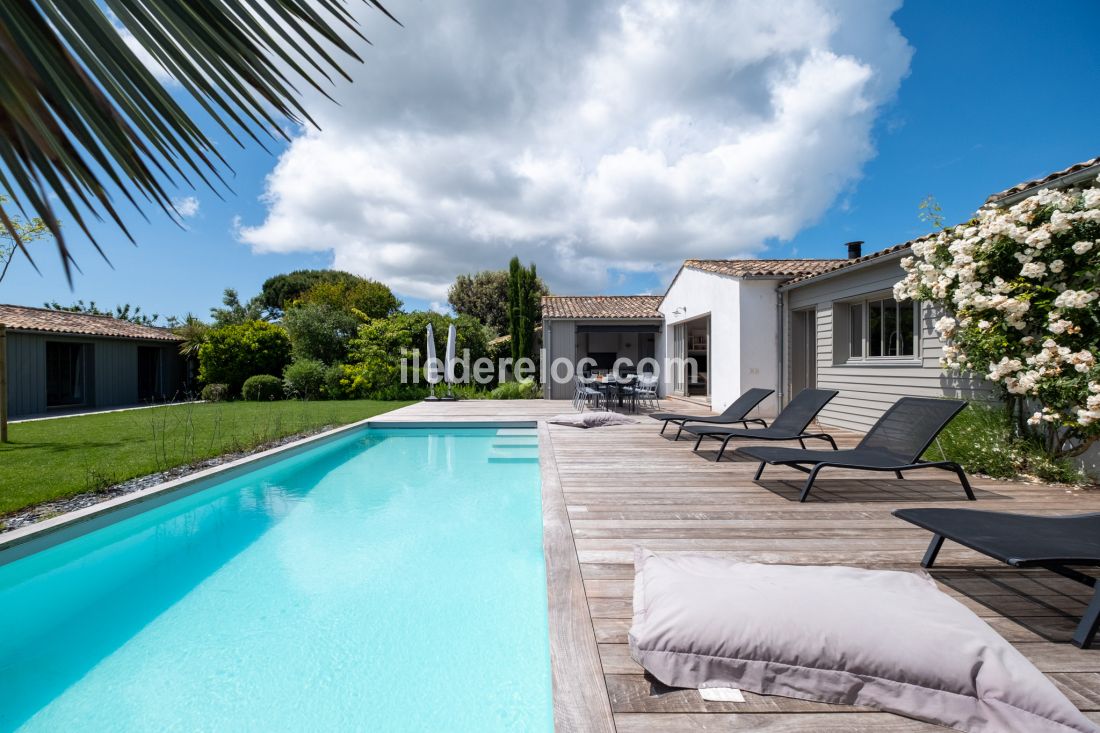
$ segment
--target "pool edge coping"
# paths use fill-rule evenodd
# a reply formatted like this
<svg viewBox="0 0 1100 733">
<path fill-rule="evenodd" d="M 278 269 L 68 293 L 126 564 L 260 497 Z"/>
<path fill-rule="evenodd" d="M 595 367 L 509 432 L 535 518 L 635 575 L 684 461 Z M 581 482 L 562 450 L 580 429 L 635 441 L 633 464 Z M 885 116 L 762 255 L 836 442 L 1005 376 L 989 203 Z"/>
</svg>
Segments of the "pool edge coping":
<svg viewBox="0 0 1100 733">
<path fill-rule="evenodd" d="M 520 427 L 535 428 L 538 424 L 533 420 L 460 421 L 423 421 L 389 420 L 377 415 L 245 456 L 148 487 L 0 534 L 0 566 L 6 564 L 135 515 L 208 488 L 211 482 L 219 478 L 228 478 L 365 428 L 396 429 L 455 427 L 472 429 L 495 427 Z"/>
<path fill-rule="evenodd" d="M 616 729 L 581 571 L 570 520 L 557 466 L 556 455 L 548 423 L 540 418 L 538 426 L 540 475 L 541 479 L 544 557 L 546 568 L 549 637 L 551 665 L 554 729 L 559 733 L 588 732 L 613 733 Z"/>
</svg>

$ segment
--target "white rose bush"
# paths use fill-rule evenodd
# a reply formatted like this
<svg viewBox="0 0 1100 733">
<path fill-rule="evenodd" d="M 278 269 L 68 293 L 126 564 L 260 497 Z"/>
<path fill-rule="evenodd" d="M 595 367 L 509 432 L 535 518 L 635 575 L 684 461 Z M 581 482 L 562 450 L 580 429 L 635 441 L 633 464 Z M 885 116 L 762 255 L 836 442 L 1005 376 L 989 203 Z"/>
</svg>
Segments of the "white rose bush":
<svg viewBox="0 0 1100 733">
<path fill-rule="evenodd" d="M 1010 207 L 985 206 L 972 221 L 933 234 L 912 244 L 912 255 L 900 261 L 907 276 L 894 287 L 895 298 L 934 302 L 945 314 L 934 325 L 944 346 L 943 368 L 977 373 L 992 381 L 1006 398 L 1022 435 L 1039 440 L 1050 459 L 1079 455 L 1100 438 L 1100 178 L 1096 179 L 1079 188 L 1042 190 Z"/>
</svg>

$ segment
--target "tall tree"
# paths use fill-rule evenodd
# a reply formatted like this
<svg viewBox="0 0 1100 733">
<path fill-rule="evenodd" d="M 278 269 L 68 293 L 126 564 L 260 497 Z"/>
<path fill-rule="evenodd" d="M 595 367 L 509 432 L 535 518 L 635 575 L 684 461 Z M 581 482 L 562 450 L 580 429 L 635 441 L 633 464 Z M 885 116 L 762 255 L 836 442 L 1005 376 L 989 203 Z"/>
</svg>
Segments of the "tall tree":
<svg viewBox="0 0 1100 733">
<path fill-rule="evenodd" d="M 229 325 L 237 325 L 263 319 L 264 310 L 257 297 L 253 298 L 243 304 L 237 291 L 231 288 L 225 288 L 222 301 L 224 307 L 211 309 L 211 314 L 215 327 L 221 327 Z"/>
<path fill-rule="evenodd" d="M 348 311 L 321 303 L 308 303 L 289 308 L 282 321 L 290 339 L 295 358 L 316 360 L 326 364 L 332 364 L 343 361 L 347 354 L 349 342 L 357 333 L 361 320 Z"/>
<path fill-rule="evenodd" d="M 511 338 L 511 353 L 513 360 L 517 362 L 521 358 L 530 358 L 534 356 L 534 331 L 537 320 L 541 295 L 536 284 L 538 280 L 536 269 L 533 263 L 528 267 L 523 267 L 518 257 L 513 257 L 509 265 L 509 334 Z"/>
<path fill-rule="evenodd" d="M 509 270 L 488 270 L 469 274 L 459 275 L 448 291 L 448 301 L 454 311 L 459 314 L 469 315 L 495 331 L 498 335 L 510 332 L 509 298 L 510 274 Z M 536 287 L 540 296 L 549 294 L 549 290 L 541 280 L 536 277 Z M 541 303 L 539 303 L 535 321 L 541 320 Z"/>
<path fill-rule="evenodd" d="M 113 311 L 109 309 L 100 309 L 93 300 L 87 303 L 81 299 L 66 307 L 55 301 L 44 303 L 43 307 L 52 310 L 93 315 L 107 316 L 141 325 L 155 326 L 160 318 L 160 314 L 143 314 L 140 306 L 132 307 L 131 304 L 116 305 Z M 169 325 L 175 322 L 175 318 L 168 318 Z"/>
<path fill-rule="evenodd" d="M 354 280 L 322 281 L 310 288 L 296 301 L 295 305 L 317 304 L 350 313 L 366 319 L 386 318 L 399 312 L 403 304 L 392 292 L 389 287 L 377 281 L 353 276 Z"/>
<path fill-rule="evenodd" d="M 97 245 L 84 220 L 88 209 L 111 218 L 129 236 L 113 202 L 109 185 L 119 189 L 130 203 L 142 197 L 170 213 L 174 210 L 164 182 L 220 179 L 226 162 L 216 147 L 139 58 L 129 43 L 136 43 L 164 69 L 237 144 L 239 131 L 258 142 L 257 134 L 287 136 L 279 120 L 312 121 L 298 99 L 295 77 L 323 92 L 318 79 L 330 80 L 329 71 L 349 78 L 329 52 L 331 48 L 360 61 L 342 33 L 363 37 L 343 0 L 207 0 L 199 3 L 174 0 L 4 0 L 0 5 L 0 154 L 4 166 L 0 178 L 21 211 L 32 210 L 54 235 L 67 277 L 73 262 L 50 200 L 54 195 L 76 225 Z M 8 211 L 0 204 L 0 225 L 25 253 L 25 246 Z M 363 0 L 391 17 L 378 0 Z"/>
<path fill-rule="evenodd" d="M 299 270 L 276 275 L 264 281 L 259 298 L 261 303 L 272 315 L 279 316 L 295 301 L 299 299 L 314 286 L 324 282 L 352 282 L 362 280 L 359 276 L 347 272 L 335 270 Z"/>
</svg>

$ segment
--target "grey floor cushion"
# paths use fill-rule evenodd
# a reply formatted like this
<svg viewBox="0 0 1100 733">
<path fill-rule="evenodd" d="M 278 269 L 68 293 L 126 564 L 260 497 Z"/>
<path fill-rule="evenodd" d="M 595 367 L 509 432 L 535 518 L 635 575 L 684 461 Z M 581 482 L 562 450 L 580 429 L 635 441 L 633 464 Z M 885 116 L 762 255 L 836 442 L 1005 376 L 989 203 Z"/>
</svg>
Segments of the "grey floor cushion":
<svg viewBox="0 0 1100 733">
<path fill-rule="evenodd" d="M 576 427 L 585 428 L 638 423 L 635 419 L 626 416 L 618 413 L 605 411 L 572 413 L 553 416 L 546 421 L 552 424 L 565 425 Z"/>
<path fill-rule="evenodd" d="M 937 589 L 934 582 L 924 574 L 843 567 L 764 565 L 696 555 L 660 555 L 638 549 L 635 561 L 634 619 L 629 638 L 632 657 L 664 685 L 689 688 L 723 687 L 825 702 L 868 706 L 965 731 L 981 733 L 1099 731 L 1040 671 L 969 609 Z"/>
</svg>

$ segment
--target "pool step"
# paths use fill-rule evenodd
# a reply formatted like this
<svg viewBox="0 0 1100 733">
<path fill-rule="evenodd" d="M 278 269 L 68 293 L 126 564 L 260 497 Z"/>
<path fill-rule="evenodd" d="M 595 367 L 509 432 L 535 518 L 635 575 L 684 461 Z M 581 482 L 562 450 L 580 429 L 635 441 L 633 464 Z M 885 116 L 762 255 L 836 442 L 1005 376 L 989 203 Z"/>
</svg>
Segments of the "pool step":
<svg viewBox="0 0 1100 733">
<path fill-rule="evenodd" d="M 488 460 L 489 463 L 538 463 L 538 456 L 533 456 L 526 457 L 522 456 L 510 456 L 498 457 L 490 456 Z"/>
<path fill-rule="evenodd" d="M 534 437 L 528 438 L 524 437 L 520 438 L 501 438 L 497 437 L 491 444 L 494 449 L 504 449 L 509 450 L 527 448 L 538 448 L 538 440 Z"/>
<path fill-rule="evenodd" d="M 496 430 L 496 437 L 537 437 L 537 428 L 500 428 Z"/>
<path fill-rule="evenodd" d="M 538 451 L 537 446 L 516 446 L 500 448 L 494 445 L 487 456 L 490 463 L 495 463 L 538 462 Z"/>
</svg>

